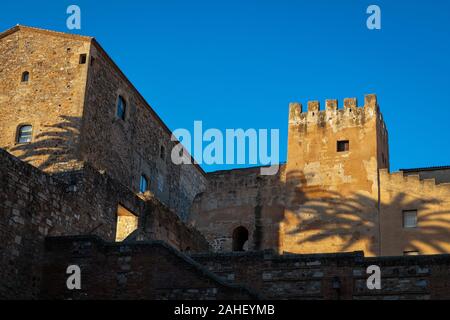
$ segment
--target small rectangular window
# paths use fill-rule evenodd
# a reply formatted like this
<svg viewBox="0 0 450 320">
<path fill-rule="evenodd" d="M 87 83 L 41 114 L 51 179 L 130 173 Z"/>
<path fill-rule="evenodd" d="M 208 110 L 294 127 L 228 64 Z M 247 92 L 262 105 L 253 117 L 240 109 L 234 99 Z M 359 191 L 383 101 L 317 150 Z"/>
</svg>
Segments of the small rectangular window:
<svg viewBox="0 0 450 320">
<path fill-rule="evenodd" d="M 415 250 L 410 250 L 408 251 L 404 251 L 404 256 L 415 256 L 419 255 L 419 251 Z"/>
<path fill-rule="evenodd" d="M 87 59 L 87 55 L 85 54 L 81 54 L 80 57 L 79 64 L 86 64 Z"/>
<path fill-rule="evenodd" d="M 21 144 L 28 143 L 30 143 L 32 140 L 32 126 L 30 125 L 22 125 L 24 126 L 20 126 L 18 130 L 17 142 Z"/>
<path fill-rule="evenodd" d="M 417 226 L 417 210 L 404 210 L 403 213 L 403 227 L 406 228 L 416 228 Z"/>
<path fill-rule="evenodd" d="M 337 144 L 337 152 L 344 152 L 349 151 L 349 142 L 348 140 L 344 140 L 342 141 L 338 141 Z"/>
<path fill-rule="evenodd" d="M 29 81 L 29 73 L 30 72 L 26 71 L 22 73 L 21 82 L 25 83 Z"/>
</svg>

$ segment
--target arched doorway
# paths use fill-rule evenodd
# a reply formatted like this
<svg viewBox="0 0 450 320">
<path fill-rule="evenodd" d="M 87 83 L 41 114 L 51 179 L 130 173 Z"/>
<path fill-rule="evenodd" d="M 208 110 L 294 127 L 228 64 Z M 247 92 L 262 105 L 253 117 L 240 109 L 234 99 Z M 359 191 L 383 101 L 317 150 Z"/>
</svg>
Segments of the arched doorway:
<svg viewBox="0 0 450 320">
<path fill-rule="evenodd" d="M 248 241 L 249 235 L 248 231 L 245 227 L 241 226 L 234 229 L 233 234 L 233 245 L 232 247 L 233 251 L 244 251 L 244 246 L 247 241 Z"/>
</svg>

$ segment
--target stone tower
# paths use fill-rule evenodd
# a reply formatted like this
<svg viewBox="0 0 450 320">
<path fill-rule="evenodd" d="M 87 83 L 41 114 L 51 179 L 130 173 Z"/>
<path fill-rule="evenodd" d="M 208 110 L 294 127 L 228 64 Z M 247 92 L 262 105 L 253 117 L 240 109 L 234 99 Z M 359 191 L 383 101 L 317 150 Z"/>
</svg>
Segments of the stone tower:
<svg viewBox="0 0 450 320">
<path fill-rule="evenodd" d="M 320 104 L 316 101 L 308 102 L 308 108 L 304 113 L 301 104 L 295 103 L 290 104 L 289 120 L 288 153 L 285 178 L 286 198 L 284 219 L 280 226 L 280 251 L 302 253 L 355 251 L 362 250 L 371 256 L 379 253 L 380 230 L 379 225 L 379 169 L 389 167 L 388 139 L 387 132 L 375 95 L 366 95 L 364 107 L 358 107 L 356 98 L 344 99 L 344 109 L 338 109 L 337 100 L 327 100 L 325 110 L 320 110 Z"/>
</svg>

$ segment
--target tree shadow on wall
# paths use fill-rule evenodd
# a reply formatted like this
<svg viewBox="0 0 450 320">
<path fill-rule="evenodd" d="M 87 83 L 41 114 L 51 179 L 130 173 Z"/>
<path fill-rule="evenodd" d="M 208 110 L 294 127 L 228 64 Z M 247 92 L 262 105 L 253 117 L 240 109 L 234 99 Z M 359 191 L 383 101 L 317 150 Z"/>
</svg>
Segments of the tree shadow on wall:
<svg viewBox="0 0 450 320">
<path fill-rule="evenodd" d="M 52 125 L 43 125 L 39 128 L 33 127 L 33 131 L 39 129 L 39 133 L 33 136 L 32 143 L 18 144 L 11 149 L 11 152 L 17 156 L 21 160 L 32 164 L 43 171 L 49 171 L 55 166 L 60 165 L 77 160 L 76 156 L 78 143 L 80 134 L 81 121 L 81 117 L 61 116 L 61 121 Z"/>
<path fill-rule="evenodd" d="M 316 252 L 322 248 L 328 251 L 341 251 L 366 250 L 378 255 L 380 254 L 379 239 L 383 248 L 390 247 L 389 242 L 399 241 L 391 246 L 405 251 L 417 251 L 421 252 L 426 248 L 436 253 L 444 253 L 449 251 L 441 243 L 450 242 L 450 210 L 441 210 L 442 200 L 435 198 L 409 200 L 404 192 L 397 193 L 389 203 L 380 203 L 382 214 L 378 215 L 378 199 L 369 194 L 357 193 L 351 196 L 345 195 L 338 191 L 326 190 L 318 186 L 308 186 L 306 176 L 300 171 L 292 171 L 288 174 L 286 186 L 286 201 L 288 209 L 285 213 L 284 221 L 285 239 L 292 239 L 287 244 L 285 251 L 290 251 L 289 244 L 293 246 L 300 246 L 302 252 L 307 252 L 309 247 Z M 413 229 L 404 229 L 403 224 L 403 210 L 417 210 L 418 216 L 418 227 Z"/>
</svg>

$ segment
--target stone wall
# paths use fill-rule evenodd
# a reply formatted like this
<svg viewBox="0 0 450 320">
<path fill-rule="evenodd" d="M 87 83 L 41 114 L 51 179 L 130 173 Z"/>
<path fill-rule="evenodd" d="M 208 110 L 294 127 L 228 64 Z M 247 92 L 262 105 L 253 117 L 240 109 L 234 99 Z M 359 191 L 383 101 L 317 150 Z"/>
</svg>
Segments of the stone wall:
<svg viewBox="0 0 450 320">
<path fill-rule="evenodd" d="M 302 255 L 292 254 L 278 255 L 269 250 L 259 252 L 202 254 L 196 254 L 190 255 L 193 259 L 224 279 L 244 285 L 258 292 L 264 297 L 270 299 L 300 299 L 304 300 L 331 299 L 379 299 L 388 300 L 421 299 L 450 299 L 450 255 L 403 257 L 394 257 L 364 258 L 363 252 L 332 254 L 322 254 Z M 366 284 L 368 276 L 366 270 L 369 265 L 378 265 L 381 270 L 381 290 L 369 290 Z"/>
<path fill-rule="evenodd" d="M 423 179 L 419 174 L 415 175 L 410 174 L 406 175 L 402 172 L 390 173 L 386 170 L 380 170 L 380 209 L 381 215 L 380 219 L 382 238 L 381 255 L 401 255 L 407 251 L 416 251 L 420 254 L 429 254 L 450 253 L 450 183 L 437 184 L 435 179 Z M 417 228 L 403 228 L 403 210 L 417 210 Z"/>
<path fill-rule="evenodd" d="M 72 166 L 78 161 L 80 132 L 84 101 L 84 95 L 87 73 L 87 64 L 80 64 L 80 54 L 88 54 L 91 38 L 70 35 L 23 27 L 16 27 L 6 33 L 0 35 L 0 148 L 4 148 L 24 161 L 28 162 L 41 169 L 50 172 L 58 171 Z M 17 143 L 18 128 L 22 125 L 33 125 L 32 143 Z M 21 82 L 22 72 L 29 71 L 29 81 Z"/>
<path fill-rule="evenodd" d="M 259 297 L 242 286 L 227 283 L 188 257 L 162 242 L 134 242 L 118 244 L 106 243 L 95 237 L 64 237 L 62 238 L 47 238 L 46 243 L 46 256 L 43 277 L 43 286 L 41 298 L 46 299 L 117 299 L 206 300 L 229 299 L 253 299 Z M 69 265 L 78 265 L 81 270 L 81 290 L 69 291 L 66 286 L 67 275 L 66 270 Z"/>
<path fill-rule="evenodd" d="M 208 174 L 208 187 L 207 191 L 198 196 L 194 201 L 190 218 L 190 223 L 203 233 L 215 251 L 232 251 L 233 231 L 237 228 L 242 226 L 248 230 L 249 238 L 245 246 L 245 250 L 257 250 L 271 248 L 277 251 L 280 246 L 279 224 L 284 212 L 284 189 L 279 177 L 284 173 L 284 166 L 280 166 L 279 174 L 272 176 L 264 176 L 260 175 L 261 168 L 238 169 L 234 170 L 213 172 Z"/>
<path fill-rule="evenodd" d="M 43 255 L 43 241 L 46 236 L 75 235 L 91 234 L 99 236 L 106 240 L 115 241 L 116 225 L 119 204 L 129 210 L 139 218 L 139 229 L 134 233 L 135 238 L 164 240 L 180 250 L 205 251 L 209 249 L 207 242 L 199 232 L 186 226 L 176 215 L 149 193 L 140 197 L 116 181 L 104 174 L 98 172 L 88 165 L 80 166 L 77 170 L 56 174 L 52 176 L 12 156 L 0 148 L 0 223 L 0 298 L 33 298 L 38 294 L 41 277 L 41 259 Z"/>
</svg>

